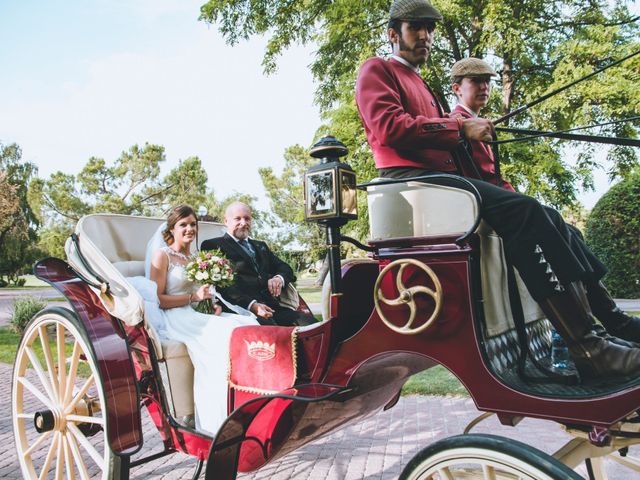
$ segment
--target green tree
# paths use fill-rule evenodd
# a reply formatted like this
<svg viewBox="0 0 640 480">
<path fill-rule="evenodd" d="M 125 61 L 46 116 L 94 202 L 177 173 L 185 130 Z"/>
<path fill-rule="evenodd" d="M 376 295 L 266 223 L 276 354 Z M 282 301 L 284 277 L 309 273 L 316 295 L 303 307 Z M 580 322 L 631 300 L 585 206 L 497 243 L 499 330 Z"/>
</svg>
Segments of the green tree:
<svg viewBox="0 0 640 480">
<path fill-rule="evenodd" d="M 260 168 L 259 172 L 270 203 L 272 215 L 270 219 L 270 225 L 275 232 L 273 236 L 276 243 L 285 249 L 294 250 L 304 249 L 304 263 L 313 262 L 323 257 L 326 249 L 323 229 L 314 223 L 308 223 L 304 221 L 303 177 L 305 171 L 318 161 L 309 155 L 307 150 L 299 145 L 295 145 L 287 148 L 284 154 L 285 164 L 282 173 L 278 176 L 271 167 Z"/>
<path fill-rule="evenodd" d="M 207 175 L 198 157 L 190 157 L 183 160 L 165 176 L 161 178 L 161 164 L 166 161 L 164 147 L 147 143 L 142 147 L 134 145 L 124 152 L 110 165 L 102 158 L 91 157 L 77 175 L 60 172 L 53 173 L 48 179 L 38 179 L 33 182 L 30 191 L 30 201 L 38 210 L 46 226 L 41 231 L 41 244 L 50 255 L 59 256 L 64 252 L 64 242 L 80 218 L 91 213 L 115 213 L 131 215 L 164 215 L 172 206 L 182 203 L 192 204 L 196 209 L 201 205 L 209 205 L 216 202 L 213 192 L 207 189 Z"/>
<path fill-rule="evenodd" d="M 18 224 L 26 225 L 21 214 L 19 200 L 16 191 L 16 187 L 9 182 L 6 174 L 3 170 L 0 174 L 0 244 L 2 244 L 5 238 L 10 235 L 15 233 L 10 231 Z"/>
<path fill-rule="evenodd" d="M 639 48 L 637 18 L 630 17 L 624 0 L 613 3 L 600 0 L 581 2 L 574 0 L 453 0 L 433 0 L 444 16 L 424 76 L 441 98 L 451 98 L 447 71 L 453 62 L 467 56 L 487 57 L 497 68 L 500 78 L 486 116 L 495 116 L 523 105 L 539 95 Z M 316 45 L 316 53 L 310 67 L 317 83 L 316 100 L 328 122 L 320 131 L 329 131 L 350 145 L 351 158 L 362 181 L 374 176 L 371 159 L 353 103 L 353 88 L 359 65 L 368 57 L 390 53 L 385 27 L 389 8 L 389 0 L 308 0 L 278 1 L 210 0 L 201 7 L 201 20 L 216 24 L 229 43 L 233 44 L 257 34 L 269 37 L 262 65 L 267 74 L 276 70 L 278 58 L 293 44 Z M 512 126 L 551 130 L 629 116 L 630 112 L 637 112 L 640 93 L 635 86 L 640 60 L 636 59 L 606 72 L 512 120 Z M 520 190 L 558 206 L 574 204 L 577 185 L 592 187 L 595 149 L 568 144 L 579 154 L 575 166 L 566 161 L 566 143 L 553 140 L 539 140 L 525 144 L 513 144 L 502 149 L 503 172 Z M 629 148 L 612 148 L 608 154 L 614 166 L 610 173 L 612 177 L 625 176 L 637 162 L 636 154 Z M 638 123 L 610 127 L 609 132 L 617 135 L 636 136 Z"/>
<path fill-rule="evenodd" d="M 5 276 L 8 282 L 17 283 L 20 275 L 26 273 L 39 253 L 36 248 L 38 220 L 28 200 L 28 192 L 29 186 L 37 172 L 37 168 L 33 163 L 22 161 L 22 152 L 17 144 L 0 145 L 0 209 L 0 260 L 0 280 Z"/>
</svg>

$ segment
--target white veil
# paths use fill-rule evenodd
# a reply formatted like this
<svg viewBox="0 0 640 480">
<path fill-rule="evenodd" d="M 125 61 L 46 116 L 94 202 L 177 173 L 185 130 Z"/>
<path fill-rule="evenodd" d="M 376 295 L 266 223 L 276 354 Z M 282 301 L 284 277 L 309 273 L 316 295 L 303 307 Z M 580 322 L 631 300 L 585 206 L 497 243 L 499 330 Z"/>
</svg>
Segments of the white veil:
<svg viewBox="0 0 640 480">
<path fill-rule="evenodd" d="M 145 255 L 145 277 L 150 279 L 150 273 L 152 257 L 157 250 L 167 246 L 163 236 L 163 232 L 166 228 L 166 222 L 163 222 L 154 233 L 147 245 Z M 248 310 L 233 304 L 224 299 L 220 293 L 214 288 L 212 292 L 217 300 L 224 304 L 228 308 L 237 314 L 250 317 L 255 318 L 254 314 Z M 196 253 L 197 249 L 196 242 L 191 242 L 191 254 Z"/>
<path fill-rule="evenodd" d="M 162 222 L 162 223 L 157 229 L 147 244 L 145 255 L 145 277 L 150 279 L 150 271 L 152 258 L 154 253 L 158 250 L 166 246 L 162 233 L 166 228 L 166 222 Z"/>
</svg>

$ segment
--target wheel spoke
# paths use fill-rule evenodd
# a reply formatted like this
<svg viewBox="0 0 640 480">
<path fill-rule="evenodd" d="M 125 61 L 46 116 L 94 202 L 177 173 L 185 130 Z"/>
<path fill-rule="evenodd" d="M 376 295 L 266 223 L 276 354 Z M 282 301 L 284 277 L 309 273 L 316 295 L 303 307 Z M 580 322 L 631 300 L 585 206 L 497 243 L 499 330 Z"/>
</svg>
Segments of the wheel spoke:
<svg viewBox="0 0 640 480">
<path fill-rule="evenodd" d="M 64 448 L 64 453 L 66 468 L 66 472 L 67 480 L 75 480 L 75 475 L 72 456 L 69 443 L 71 439 L 66 437 L 68 436 L 64 434 L 62 435 Z"/>
<path fill-rule="evenodd" d="M 82 353 L 81 347 L 78 341 L 76 341 L 73 348 L 73 352 L 70 360 L 69 373 L 63 395 L 63 405 L 68 403 L 71 398 L 76 377 L 81 351 Z"/>
<path fill-rule="evenodd" d="M 423 286 L 413 286 L 408 289 L 408 290 L 412 295 L 412 296 L 418 293 L 423 293 L 435 299 L 437 294 L 431 289 L 427 287 Z"/>
<path fill-rule="evenodd" d="M 68 426 L 68 430 L 73 433 L 73 434 L 80 444 L 89 454 L 93 459 L 96 464 L 103 470 L 103 457 L 95 448 L 78 428 L 75 424 L 70 423 Z"/>
<path fill-rule="evenodd" d="M 57 399 L 57 392 L 55 392 L 50 382 L 46 377 L 43 369 L 38 358 L 34 350 L 30 346 L 26 346 L 25 350 L 38 377 L 42 385 L 51 399 Z"/>
<path fill-rule="evenodd" d="M 73 411 L 77 404 L 83 397 L 94 383 L 94 378 L 93 373 L 86 381 L 82 387 L 78 392 L 73 399 L 70 404 L 65 407 L 64 412 L 66 415 Z"/>
<path fill-rule="evenodd" d="M 404 326 L 401 328 L 408 330 L 410 330 L 413 323 L 415 319 L 416 313 L 416 305 L 414 301 L 412 300 L 408 305 L 410 309 L 410 314 L 408 319 Z"/>
<path fill-rule="evenodd" d="M 53 411 L 54 407 L 49 399 L 44 396 L 25 376 L 21 376 L 16 379 L 20 383 L 25 387 L 39 400 L 48 408 Z"/>
<path fill-rule="evenodd" d="M 88 416 L 80 415 L 70 414 L 66 416 L 67 421 L 70 421 L 78 423 L 89 423 L 93 424 L 104 425 L 104 419 L 101 417 Z"/>
<path fill-rule="evenodd" d="M 47 331 L 45 323 L 39 327 L 39 336 L 46 362 L 52 386 L 56 392 L 56 395 L 59 395 L 59 390 L 57 382 L 55 380 L 55 370 L 52 352 Z"/>
<path fill-rule="evenodd" d="M 68 441 L 72 454 L 81 477 L 84 480 L 89 480 L 90 477 L 88 472 L 84 461 L 81 455 L 79 450 L 78 445 L 74 437 L 70 435 Z"/>
<path fill-rule="evenodd" d="M 38 437 L 31 447 L 30 447 L 23 453 L 23 457 L 27 457 L 31 455 L 32 452 L 36 449 L 51 435 L 51 431 L 46 431 Z"/>
<path fill-rule="evenodd" d="M 407 264 L 402 264 L 396 276 L 396 287 L 399 293 L 406 289 L 405 288 L 402 279 L 403 274 Z"/>
<path fill-rule="evenodd" d="M 40 474 L 39 476 L 39 480 L 43 480 L 47 478 L 50 467 L 54 456 L 57 449 L 58 444 L 61 434 L 58 432 L 56 432 L 53 438 L 53 440 L 48 452 Z"/>
<path fill-rule="evenodd" d="M 490 465 L 485 464 L 482 466 L 484 478 L 486 480 L 495 480 L 497 479 L 494 468 Z"/>
<path fill-rule="evenodd" d="M 66 384 L 66 363 L 65 340 L 65 326 L 58 322 L 56 331 L 57 343 L 58 371 L 58 380 L 59 390 L 61 397 Z"/>
<path fill-rule="evenodd" d="M 55 476 L 55 480 L 63 480 L 64 467 L 64 463 L 63 448 L 64 438 L 63 434 L 59 434 L 59 441 L 57 451 L 57 458 Z"/>
<path fill-rule="evenodd" d="M 448 468 L 438 469 L 438 473 L 440 477 L 440 480 L 454 480 L 453 476 Z"/>
</svg>

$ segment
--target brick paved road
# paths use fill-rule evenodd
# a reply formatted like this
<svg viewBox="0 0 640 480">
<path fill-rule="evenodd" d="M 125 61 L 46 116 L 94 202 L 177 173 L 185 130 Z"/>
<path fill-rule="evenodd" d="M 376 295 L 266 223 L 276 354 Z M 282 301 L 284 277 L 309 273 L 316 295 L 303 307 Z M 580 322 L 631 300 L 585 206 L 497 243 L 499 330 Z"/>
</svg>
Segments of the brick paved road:
<svg viewBox="0 0 640 480">
<path fill-rule="evenodd" d="M 389 480 L 397 478 L 403 466 L 423 447 L 439 439 L 461 433 L 468 422 L 479 414 L 470 399 L 443 397 L 411 396 L 401 399 L 396 407 L 310 444 L 294 452 L 254 473 L 239 476 L 240 480 Z M 552 422 L 526 419 L 516 428 L 501 426 L 493 417 L 477 426 L 474 432 L 496 434 L 514 438 L 551 454 L 568 439 L 568 435 Z M 21 477 L 15 453 L 11 423 L 10 400 L 11 367 L 0 363 L 0 478 L 17 479 Z M 181 454 L 176 454 L 133 469 L 132 479 L 178 480 L 191 478 L 195 464 L 191 457 Z M 148 455 L 161 449 L 160 437 L 145 415 L 144 428 L 145 445 L 141 454 Z M 632 478 L 628 471 L 614 464 L 609 476 L 611 480 L 627 480 Z M 636 446 L 632 450 L 636 456 L 640 456 L 640 449 Z M 586 475 L 585 469 L 578 469 L 582 475 Z"/>
</svg>

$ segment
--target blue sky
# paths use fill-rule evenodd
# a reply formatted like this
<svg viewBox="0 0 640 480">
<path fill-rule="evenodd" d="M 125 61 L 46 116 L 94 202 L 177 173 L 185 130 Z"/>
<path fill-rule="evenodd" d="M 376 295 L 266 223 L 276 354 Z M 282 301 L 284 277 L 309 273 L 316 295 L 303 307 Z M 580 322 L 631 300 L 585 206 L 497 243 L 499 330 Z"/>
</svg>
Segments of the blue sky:
<svg viewBox="0 0 640 480">
<path fill-rule="evenodd" d="M 166 147 L 167 162 L 162 170 L 166 173 L 182 159 L 195 155 L 200 157 L 209 174 L 209 184 L 220 197 L 236 191 L 258 195 L 260 208 L 268 208 L 257 171 L 260 167 L 273 166 L 278 172 L 282 166 L 284 148 L 297 143 L 309 147 L 320 122 L 318 111 L 313 104 L 314 85 L 308 67 L 311 62 L 312 49 L 292 48 L 280 59 L 278 73 L 269 77 L 263 76 L 261 64 L 265 40 L 259 38 L 231 47 L 225 44 L 216 28 L 198 21 L 199 9 L 204 0 L 0 0 L 0 143 L 19 143 L 23 150 L 23 158 L 38 165 L 40 176 L 45 177 L 58 170 L 76 174 L 91 156 L 101 157 L 110 162 L 133 144 L 156 143 Z M 601 172 L 596 175 L 597 192 L 580 196 L 586 206 L 591 207 L 608 187 L 606 176 Z"/>
<path fill-rule="evenodd" d="M 37 163 L 40 176 L 45 177 L 58 170 L 76 174 L 92 155 L 111 161 L 133 144 L 156 143 L 166 146 L 165 173 L 182 159 L 195 155 L 199 156 L 208 172 L 210 185 L 220 197 L 236 191 L 263 195 L 257 169 L 269 165 L 281 169 L 285 147 L 297 143 L 309 146 L 320 123 L 317 109 L 313 105 L 313 82 L 307 67 L 311 60 L 311 49 L 295 48 L 283 57 L 277 74 L 267 77 L 262 74 L 261 61 L 265 40 L 257 39 L 232 47 L 227 46 L 216 29 L 197 20 L 202 1 L 185 0 L 11 1 L 3 0 L 0 4 L 0 60 L 0 142 L 16 142 L 23 148 L 23 159 Z"/>
</svg>

